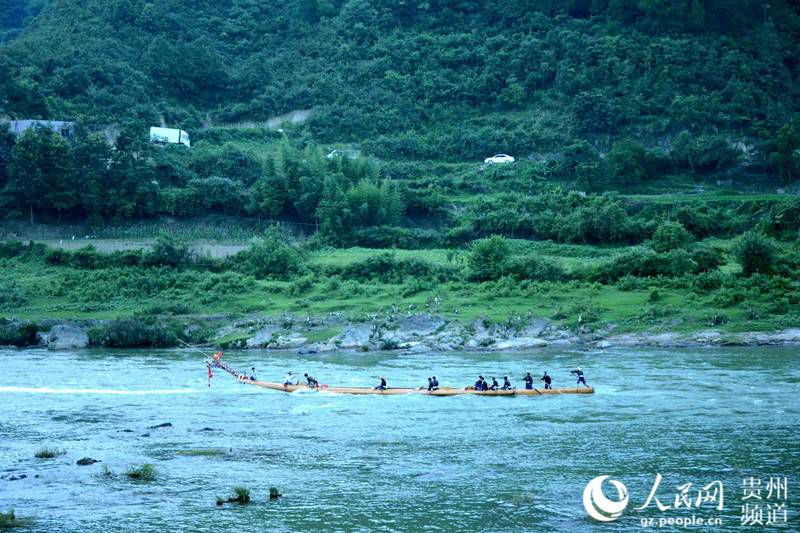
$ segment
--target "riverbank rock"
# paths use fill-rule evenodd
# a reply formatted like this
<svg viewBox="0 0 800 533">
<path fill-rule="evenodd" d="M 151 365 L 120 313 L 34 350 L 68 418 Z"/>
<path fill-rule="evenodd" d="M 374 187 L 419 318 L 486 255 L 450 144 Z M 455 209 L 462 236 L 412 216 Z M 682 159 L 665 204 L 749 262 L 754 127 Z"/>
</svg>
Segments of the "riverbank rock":
<svg viewBox="0 0 800 533">
<path fill-rule="evenodd" d="M 398 335 L 405 338 L 414 337 L 426 337 L 435 333 L 445 326 L 445 321 L 442 317 L 423 314 L 406 316 L 400 320 L 397 325 L 397 331 Z"/>
<path fill-rule="evenodd" d="M 249 348 L 260 348 L 267 347 L 275 338 L 282 328 L 276 324 L 271 324 L 260 329 L 251 337 L 246 342 L 246 346 Z"/>
<path fill-rule="evenodd" d="M 548 341 L 539 338 L 520 337 L 511 339 L 499 340 L 488 348 L 493 351 L 512 350 L 516 350 L 545 347 L 549 345 Z"/>
<path fill-rule="evenodd" d="M 53 350 L 78 349 L 89 347 L 89 337 L 86 331 L 76 326 L 70 325 L 57 325 L 52 328 L 47 336 L 47 348 Z"/>
<path fill-rule="evenodd" d="M 359 348 L 368 347 L 373 333 L 373 325 L 370 323 L 348 325 L 338 336 L 334 337 L 334 344 L 341 348 Z"/>
<path fill-rule="evenodd" d="M 270 348 L 281 349 L 292 349 L 302 347 L 307 343 L 308 339 L 302 335 L 297 333 L 291 333 L 287 335 L 281 335 L 274 339 L 269 345 Z"/>
<path fill-rule="evenodd" d="M 89 457 L 85 457 L 81 459 L 79 459 L 76 463 L 77 465 L 84 466 L 91 465 L 95 463 L 100 462 L 99 461 Z"/>
</svg>

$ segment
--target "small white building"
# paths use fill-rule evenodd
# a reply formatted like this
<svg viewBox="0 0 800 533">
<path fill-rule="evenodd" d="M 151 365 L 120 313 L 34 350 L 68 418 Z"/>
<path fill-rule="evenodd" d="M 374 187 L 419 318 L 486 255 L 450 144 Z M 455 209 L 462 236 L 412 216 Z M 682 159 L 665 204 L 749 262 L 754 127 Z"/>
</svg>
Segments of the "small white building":
<svg viewBox="0 0 800 533">
<path fill-rule="evenodd" d="M 26 130 L 33 128 L 47 128 L 60 135 L 69 138 L 75 133 L 75 122 L 49 120 L 27 119 L 29 120 L 15 120 L 9 122 L 9 132 L 18 137 L 22 135 Z"/>
<path fill-rule="evenodd" d="M 181 144 L 190 147 L 190 139 L 188 133 L 182 130 L 178 129 L 158 127 L 150 127 L 150 143 L 169 144 Z"/>
</svg>

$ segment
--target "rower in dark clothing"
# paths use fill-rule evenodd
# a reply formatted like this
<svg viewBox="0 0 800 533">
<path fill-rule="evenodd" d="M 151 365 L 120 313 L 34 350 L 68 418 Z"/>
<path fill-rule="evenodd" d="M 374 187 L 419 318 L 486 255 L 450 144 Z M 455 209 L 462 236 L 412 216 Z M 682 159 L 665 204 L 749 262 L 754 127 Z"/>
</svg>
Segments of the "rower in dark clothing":
<svg viewBox="0 0 800 533">
<path fill-rule="evenodd" d="M 380 391 L 386 390 L 387 386 L 387 382 L 383 376 L 380 376 L 380 382 L 378 386 L 374 387 L 374 390 L 382 390 Z"/>
<path fill-rule="evenodd" d="M 507 376 L 504 376 L 504 381 L 503 385 L 501 389 L 504 390 L 512 390 L 513 387 L 512 386 Z"/>
<path fill-rule="evenodd" d="M 428 380 L 428 389 L 427 389 L 429 392 L 433 390 L 433 382 L 432 378 L 429 377 Z"/>
<path fill-rule="evenodd" d="M 582 384 L 587 387 L 588 387 L 588 385 L 585 380 L 584 374 L 580 367 L 577 367 L 577 368 L 569 372 L 577 375 L 577 382 L 576 387 Z"/>
<path fill-rule="evenodd" d="M 475 383 L 474 388 L 476 391 L 480 391 L 484 390 L 484 386 L 485 382 L 483 376 L 479 376 L 478 380 Z"/>
<path fill-rule="evenodd" d="M 432 379 L 433 390 L 438 390 L 439 386 L 439 383 L 436 377 L 434 375 Z"/>
<path fill-rule="evenodd" d="M 256 372 L 255 367 L 252 367 L 251 370 L 251 374 L 249 379 L 252 381 L 256 381 L 257 380 L 256 376 Z"/>
<path fill-rule="evenodd" d="M 551 385 L 552 379 L 547 373 L 545 370 L 544 374 L 541 379 L 545 384 L 545 389 L 552 389 Z"/>
<path fill-rule="evenodd" d="M 533 379 L 530 373 L 526 371 L 526 374 L 524 378 L 525 388 L 526 390 L 530 390 L 533 389 Z"/>
<path fill-rule="evenodd" d="M 317 380 L 314 377 L 310 376 L 306 373 L 304 375 L 307 381 L 307 386 L 311 388 L 319 388 L 319 384 Z"/>
<path fill-rule="evenodd" d="M 499 387 L 499 385 L 495 377 L 493 377 L 492 380 L 492 384 L 489 388 L 488 390 L 496 391 Z"/>
</svg>

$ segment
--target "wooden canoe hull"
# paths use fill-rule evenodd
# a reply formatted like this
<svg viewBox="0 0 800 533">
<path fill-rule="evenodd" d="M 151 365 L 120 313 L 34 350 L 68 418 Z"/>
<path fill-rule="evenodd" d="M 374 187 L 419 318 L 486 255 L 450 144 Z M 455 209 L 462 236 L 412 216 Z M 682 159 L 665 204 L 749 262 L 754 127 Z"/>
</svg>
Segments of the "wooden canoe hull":
<svg viewBox="0 0 800 533">
<path fill-rule="evenodd" d="M 462 389 L 445 387 L 432 391 L 422 388 L 389 388 L 382 390 L 364 387 L 326 387 L 318 389 L 314 389 L 302 384 L 285 386 L 280 383 L 251 380 L 245 377 L 241 377 L 237 379 L 242 383 L 284 392 L 323 392 L 335 394 L 368 395 L 388 395 L 419 394 L 433 396 L 451 396 L 466 395 L 489 396 L 529 396 L 571 394 L 594 394 L 594 387 L 550 389 L 539 389 L 527 390 L 523 389 L 484 391 L 477 391 L 471 388 Z"/>
</svg>

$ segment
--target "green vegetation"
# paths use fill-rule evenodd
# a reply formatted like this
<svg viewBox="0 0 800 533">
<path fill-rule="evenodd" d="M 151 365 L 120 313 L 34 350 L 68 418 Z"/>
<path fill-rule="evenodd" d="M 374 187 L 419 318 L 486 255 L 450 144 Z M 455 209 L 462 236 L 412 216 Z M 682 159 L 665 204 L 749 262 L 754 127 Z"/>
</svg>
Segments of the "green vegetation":
<svg viewBox="0 0 800 533">
<path fill-rule="evenodd" d="M 124 474 L 130 478 L 137 481 L 143 481 L 148 482 L 156 479 L 156 470 L 153 464 L 145 463 L 140 466 L 130 465 Z"/>
<path fill-rule="evenodd" d="M 225 503 L 234 503 L 245 504 L 250 503 L 251 499 L 250 493 L 251 493 L 250 489 L 246 487 L 242 486 L 237 486 L 233 488 L 234 495 L 227 498 L 223 498 L 219 496 L 216 497 L 216 505 L 219 506 L 223 505 Z"/>
<path fill-rule="evenodd" d="M 35 452 L 35 457 L 41 459 L 49 459 L 66 454 L 65 450 L 52 447 L 43 447 Z"/>
<path fill-rule="evenodd" d="M 0 512 L 0 529 L 25 528 L 30 527 L 33 523 L 33 519 L 29 518 L 20 518 L 16 516 L 15 511 L 12 509 L 6 512 Z"/>
<path fill-rule="evenodd" d="M 200 449 L 196 449 L 182 450 L 176 451 L 177 455 L 186 456 L 193 456 L 212 457 L 225 455 L 227 453 L 224 449 L 218 448 L 204 448 Z"/>
<path fill-rule="evenodd" d="M 0 133 L 0 215 L 7 240 L 0 246 L 0 314 L 0 344 L 35 345 L 40 323 L 49 318 L 103 319 L 89 330 L 91 343 L 113 347 L 175 345 L 177 339 L 208 342 L 216 329 L 202 321 L 254 315 L 322 317 L 338 312 L 355 321 L 379 314 L 427 312 L 467 321 L 478 317 L 499 322 L 537 315 L 582 332 L 614 324 L 618 331 L 720 328 L 731 331 L 774 329 L 796 324 L 800 271 L 800 201 L 794 193 L 800 170 L 799 13 L 793 2 L 610 0 L 490 4 L 471 2 L 380 2 L 373 0 L 292 0 L 269 8 L 253 2 L 203 4 L 117 0 L 100 4 L 11 0 L 0 21 L 0 117 L 76 120 L 76 134 L 67 139 L 46 129 L 31 129 L 19 137 Z M 190 131 L 193 147 L 152 145 L 146 128 L 164 122 Z M 60 241 L 76 234 L 131 239 L 123 251 L 88 246 L 71 250 Z M 17 241 L 17 236 L 52 227 L 51 247 Z M 268 119 L 296 110 L 311 110 L 305 121 L 267 126 Z M 517 156 L 515 164 L 481 165 L 482 158 L 502 151 Z M 224 346 L 242 345 L 244 334 L 236 330 L 215 341 Z M 197 248 L 197 240 L 223 240 L 219 254 Z M 333 337 L 334 327 L 307 332 L 314 341 Z"/>
</svg>

